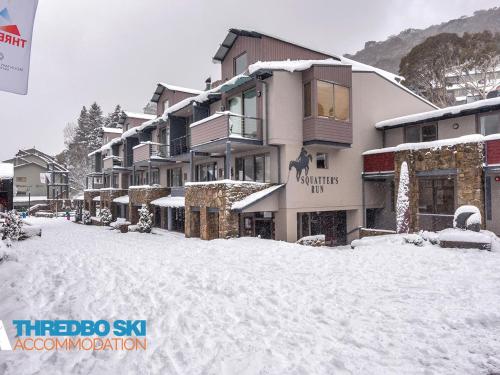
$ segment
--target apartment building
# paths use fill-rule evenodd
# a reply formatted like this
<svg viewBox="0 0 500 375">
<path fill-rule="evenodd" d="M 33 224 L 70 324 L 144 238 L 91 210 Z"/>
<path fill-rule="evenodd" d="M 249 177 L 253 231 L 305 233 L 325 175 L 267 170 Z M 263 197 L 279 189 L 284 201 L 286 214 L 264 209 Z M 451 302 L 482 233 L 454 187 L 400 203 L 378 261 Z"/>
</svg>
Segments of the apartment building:
<svg viewBox="0 0 500 375">
<path fill-rule="evenodd" d="M 15 157 L 4 161 L 6 163 L 10 163 L 14 165 L 14 173 L 13 186 L 14 194 L 13 201 L 15 209 L 25 209 L 36 204 L 45 205 L 54 210 L 59 210 L 63 207 L 69 204 L 69 171 L 53 157 L 35 148 L 23 150 L 19 150 Z"/>
<path fill-rule="evenodd" d="M 133 223 L 137 221 L 137 209 L 144 203 L 154 212 L 155 225 L 171 230 L 183 231 L 186 236 L 207 239 L 237 236 L 255 236 L 290 241 L 309 235 L 324 234 L 329 245 L 342 244 L 357 236 L 364 219 L 362 172 L 363 174 L 363 151 L 383 147 L 383 135 L 373 124 L 389 118 L 436 109 L 433 105 L 402 86 L 399 77 L 385 71 L 326 52 L 318 51 L 265 34 L 231 28 L 212 59 L 221 67 L 221 80 L 213 83 L 207 82 L 206 90 L 200 91 L 159 83 L 153 94 L 152 101 L 157 104 L 157 116 L 153 119 L 134 118 L 140 125 L 133 125 L 92 155 L 103 162 L 103 155 L 119 157 L 124 161 L 117 173 L 128 176 L 128 190 L 121 177 L 102 186 L 100 191 L 86 191 L 86 200 L 103 199 L 106 189 L 123 189 L 122 195 L 113 198 L 114 204 L 127 206 L 127 216 Z"/>
<path fill-rule="evenodd" d="M 439 230 L 452 226 L 454 212 L 460 205 L 474 205 L 481 210 L 485 228 L 499 234 L 500 230 L 500 98 L 493 98 L 462 105 L 384 120 L 376 123 L 374 127 L 382 134 L 384 148 L 366 151 L 364 155 L 363 185 L 365 193 L 365 225 L 370 228 L 385 229 L 395 229 L 395 189 L 398 185 L 401 162 L 406 161 L 409 167 L 410 187 L 410 204 L 411 210 L 410 225 L 411 231 L 424 230 Z"/>
</svg>

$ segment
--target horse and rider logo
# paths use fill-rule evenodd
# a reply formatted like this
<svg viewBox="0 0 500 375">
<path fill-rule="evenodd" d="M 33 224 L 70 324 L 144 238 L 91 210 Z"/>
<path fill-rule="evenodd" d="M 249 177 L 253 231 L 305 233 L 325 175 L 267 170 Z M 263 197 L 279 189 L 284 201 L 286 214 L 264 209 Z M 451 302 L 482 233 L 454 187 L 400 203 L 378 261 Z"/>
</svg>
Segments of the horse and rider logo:
<svg viewBox="0 0 500 375">
<path fill-rule="evenodd" d="M 289 166 L 289 172 L 293 168 L 297 169 L 296 170 L 296 177 L 297 181 L 299 181 L 303 171 L 305 172 L 305 176 L 308 176 L 309 170 L 309 163 L 313 161 L 312 155 L 308 153 L 305 149 L 306 148 L 302 148 L 298 158 L 296 160 L 290 161 Z"/>
</svg>

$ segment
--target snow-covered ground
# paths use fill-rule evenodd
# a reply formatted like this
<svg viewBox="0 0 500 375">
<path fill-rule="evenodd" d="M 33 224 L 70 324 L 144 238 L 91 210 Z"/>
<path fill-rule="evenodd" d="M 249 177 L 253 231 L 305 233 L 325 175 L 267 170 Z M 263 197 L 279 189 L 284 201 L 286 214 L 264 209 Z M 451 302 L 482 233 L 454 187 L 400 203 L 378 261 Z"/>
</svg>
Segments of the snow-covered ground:
<svg viewBox="0 0 500 375">
<path fill-rule="evenodd" d="M 162 231 L 156 234 L 120 233 L 101 227 L 77 225 L 60 219 L 32 219 L 43 228 L 43 236 L 16 243 L 10 251 L 17 254 L 19 260 L 0 263 L 0 317 L 4 322 L 19 319 L 148 319 L 148 351 L 133 352 L 0 352 L 0 374 L 371 374 L 486 374 L 500 371 L 500 253 L 474 250 L 458 250 L 379 243 L 354 249 L 322 249 L 249 238 L 205 242 Z M 8 332 L 11 339 L 14 334 L 9 324 Z"/>
</svg>

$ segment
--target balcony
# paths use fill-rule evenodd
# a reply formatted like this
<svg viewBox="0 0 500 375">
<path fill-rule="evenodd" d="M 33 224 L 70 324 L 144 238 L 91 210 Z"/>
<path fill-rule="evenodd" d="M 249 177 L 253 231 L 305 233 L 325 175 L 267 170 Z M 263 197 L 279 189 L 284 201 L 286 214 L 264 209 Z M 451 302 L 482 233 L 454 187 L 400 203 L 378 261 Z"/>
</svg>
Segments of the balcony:
<svg viewBox="0 0 500 375">
<path fill-rule="evenodd" d="M 176 156 L 184 154 L 189 152 L 189 137 L 187 136 L 182 136 L 171 140 L 170 145 L 170 155 L 168 156 Z"/>
<path fill-rule="evenodd" d="M 363 156 L 364 172 L 366 174 L 374 174 L 393 173 L 395 168 L 395 160 L 393 152 L 383 152 L 379 153 L 367 154 Z"/>
<path fill-rule="evenodd" d="M 105 170 L 109 170 L 114 168 L 115 167 L 122 167 L 123 165 L 123 160 L 121 157 L 115 156 L 110 156 L 103 159 L 103 169 Z"/>
<path fill-rule="evenodd" d="M 205 150 L 214 152 L 218 149 L 223 150 L 225 146 L 226 141 L 231 141 L 232 143 L 244 145 L 257 145 L 262 144 L 262 123 L 261 119 L 251 117 L 247 117 L 227 112 L 220 112 L 206 118 L 195 123 L 191 124 L 191 147 L 201 151 Z"/>
<path fill-rule="evenodd" d="M 169 153 L 168 146 L 164 144 L 161 144 L 148 141 L 141 143 L 133 148 L 133 162 L 138 163 L 151 160 L 159 160 L 166 159 L 170 156 Z"/>
</svg>

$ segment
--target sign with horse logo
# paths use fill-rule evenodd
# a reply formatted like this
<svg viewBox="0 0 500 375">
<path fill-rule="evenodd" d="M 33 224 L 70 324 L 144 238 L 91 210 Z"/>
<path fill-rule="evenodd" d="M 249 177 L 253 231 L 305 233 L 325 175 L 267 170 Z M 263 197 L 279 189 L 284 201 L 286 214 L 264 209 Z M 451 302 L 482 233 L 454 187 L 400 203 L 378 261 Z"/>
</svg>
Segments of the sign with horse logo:
<svg viewBox="0 0 500 375">
<path fill-rule="evenodd" d="M 311 193 L 324 193 L 324 185 L 337 185 L 339 182 L 339 178 L 336 176 L 321 176 L 317 175 L 309 176 L 309 171 L 310 169 L 309 164 L 313 161 L 313 157 L 303 146 L 297 159 L 289 162 L 289 175 L 293 167 L 295 168 L 296 174 L 296 181 L 311 188 Z"/>
</svg>

